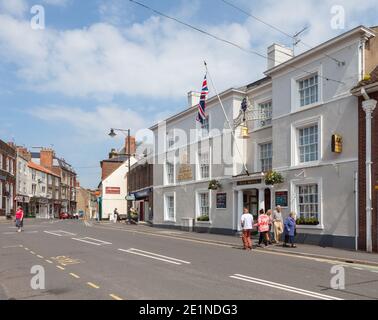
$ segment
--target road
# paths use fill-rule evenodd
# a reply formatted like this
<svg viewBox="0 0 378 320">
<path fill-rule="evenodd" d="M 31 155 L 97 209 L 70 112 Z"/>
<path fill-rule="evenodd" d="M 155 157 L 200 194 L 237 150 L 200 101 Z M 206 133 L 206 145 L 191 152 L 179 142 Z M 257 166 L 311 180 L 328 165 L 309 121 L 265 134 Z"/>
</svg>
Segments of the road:
<svg viewBox="0 0 378 320">
<path fill-rule="evenodd" d="M 28 299 L 45 300 L 56 299 L 93 300 L 156 300 L 200 300 L 204 299 L 221 300 L 239 299 L 244 300 L 310 299 L 316 300 L 361 299 L 378 299 L 378 268 L 368 266 L 355 268 L 344 266 L 345 278 L 345 290 L 336 290 L 331 288 L 332 270 L 336 262 L 312 258 L 293 257 L 288 255 L 260 250 L 249 252 L 227 245 L 204 243 L 174 237 L 175 231 L 162 231 L 158 234 L 138 233 L 124 226 L 89 224 L 82 221 L 27 221 L 24 232 L 16 234 L 14 226 L 7 224 L 0 224 L 0 299 Z M 33 290 L 30 285 L 32 277 L 31 268 L 36 265 L 43 266 L 45 273 L 45 290 Z"/>
</svg>

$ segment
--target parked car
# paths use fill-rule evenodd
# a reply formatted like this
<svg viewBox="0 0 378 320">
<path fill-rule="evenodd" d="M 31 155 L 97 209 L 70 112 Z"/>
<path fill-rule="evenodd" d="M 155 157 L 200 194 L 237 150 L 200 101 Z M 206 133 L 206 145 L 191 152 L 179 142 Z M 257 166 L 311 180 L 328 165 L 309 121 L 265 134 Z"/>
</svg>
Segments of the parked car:
<svg viewBox="0 0 378 320">
<path fill-rule="evenodd" d="M 66 220 L 64 219 L 69 219 L 70 218 L 68 213 L 64 212 L 61 212 L 59 215 L 59 219 Z"/>
</svg>

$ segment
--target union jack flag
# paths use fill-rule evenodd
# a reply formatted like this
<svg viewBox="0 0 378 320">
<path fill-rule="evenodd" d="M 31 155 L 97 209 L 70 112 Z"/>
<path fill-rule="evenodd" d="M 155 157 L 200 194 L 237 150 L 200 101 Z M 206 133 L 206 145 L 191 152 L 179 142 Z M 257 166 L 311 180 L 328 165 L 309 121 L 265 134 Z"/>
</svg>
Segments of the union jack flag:
<svg viewBox="0 0 378 320">
<path fill-rule="evenodd" d="M 206 101 L 209 91 L 207 81 L 207 75 L 205 75 L 203 83 L 201 92 L 200 101 L 198 105 L 198 113 L 197 118 L 196 120 L 200 122 L 203 125 L 207 117 L 206 116 L 205 109 L 206 111 Z"/>
</svg>

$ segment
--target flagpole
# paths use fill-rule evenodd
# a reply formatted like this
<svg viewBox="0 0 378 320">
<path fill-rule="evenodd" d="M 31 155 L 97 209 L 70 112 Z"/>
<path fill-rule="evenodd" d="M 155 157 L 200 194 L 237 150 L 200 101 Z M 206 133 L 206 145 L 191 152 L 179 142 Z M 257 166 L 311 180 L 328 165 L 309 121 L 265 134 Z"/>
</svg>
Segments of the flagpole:
<svg viewBox="0 0 378 320">
<path fill-rule="evenodd" d="M 206 71 L 206 76 L 207 74 L 209 78 L 213 88 L 221 106 L 225 117 L 231 131 L 231 133 L 234 139 L 236 148 L 238 153 L 240 157 L 245 171 L 248 177 L 249 176 L 250 176 L 249 172 L 245 163 L 241 152 L 237 143 L 234 130 L 227 115 L 223 104 L 217 90 L 208 68 L 206 61 L 204 61 L 204 63 Z"/>
</svg>

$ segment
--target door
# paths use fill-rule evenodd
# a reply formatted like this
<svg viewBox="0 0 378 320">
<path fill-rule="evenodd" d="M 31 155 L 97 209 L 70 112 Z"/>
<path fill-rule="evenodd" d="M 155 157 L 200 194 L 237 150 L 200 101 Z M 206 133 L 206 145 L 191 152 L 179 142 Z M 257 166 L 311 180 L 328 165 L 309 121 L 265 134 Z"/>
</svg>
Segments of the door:
<svg viewBox="0 0 378 320">
<path fill-rule="evenodd" d="M 140 201 L 139 204 L 140 222 L 141 221 L 145 221 L 144 218 L 144 212 L 145 214 L 144 205 L 144 201 Z"/>
<path fill-rule="evenodd" d="M 265 211 L 267 211 L 271 209 L 272 209 L 271 206 L 271 192 L 270 188 L 266 188 L 264 191 L 264 197 L 265 207 Z"/>
</svg>

